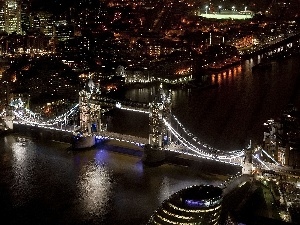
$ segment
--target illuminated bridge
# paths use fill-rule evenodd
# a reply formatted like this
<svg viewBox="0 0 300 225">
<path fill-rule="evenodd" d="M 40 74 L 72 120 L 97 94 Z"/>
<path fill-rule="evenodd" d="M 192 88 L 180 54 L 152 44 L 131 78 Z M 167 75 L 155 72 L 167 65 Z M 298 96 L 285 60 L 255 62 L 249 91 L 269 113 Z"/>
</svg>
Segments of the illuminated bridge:
<svg viewBox="0 0 300 225">
<path fill-rule="evenodd" d="M 145 154 L 151 161 L 162 160 L 166 151 L 205 159 L 238 166 L 242 166 L 245 173 L 252 171 L 252 161 L 247 159 L 247 150 L 224 151 L 219 149 L 214 148 L 201 140 L 190 132 L 179 120 L 176 116 L 171 113 L 171 93 L 164 91 L 161 86 L 154 101 L 148 104 L 123 102 L 102 97 L 90 80 L 79 94 L 79 102 L 66 112 L 51 119 L 46 119 L 26 108 L 20 99 L 13 100 L 10 105 L 0 114 L 4 120 L 7 128 L 13 129 L 14 125 L 18 124 L 51 131 L 58 131 L 72 134 L 73 138 L 73 147 L 78 148 L 90 147 L 103 140 L 115 140 L 129 143 L 144 147 Z M 112 108 L 117 108 L 134 112 L 148 114 L 150 127 L 149 139 L 123 134 L 115 133 L 107 131 L 106 127 L 101 120 L 101 115 L 105 110 L 104 105 L 107 111 Z M 80 114 L 80 126 L 75 126 L 67 125 L 68 118 Z M 258 159 L 254 159 L 267 169 L 271 168 Z"/>
</svg>

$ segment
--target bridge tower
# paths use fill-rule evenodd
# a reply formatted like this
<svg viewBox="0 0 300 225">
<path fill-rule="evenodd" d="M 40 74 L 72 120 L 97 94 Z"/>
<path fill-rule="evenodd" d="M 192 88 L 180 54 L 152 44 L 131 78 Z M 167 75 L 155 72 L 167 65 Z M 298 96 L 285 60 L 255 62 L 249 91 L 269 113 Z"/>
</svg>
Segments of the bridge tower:
<svg viewBox="0 0 300 225">
<path fill-rule="evenodd" d="M 97 103 L 97 95 L 100 95 L 100 89 L 94 83 L 91 78 L 85 85 L 83 90 L 79 92 L 79 102 L 80 124 L 80 128 L 79 132 L 74 135 L 74 139 L 73 146 L 75 148 L 83 148 L 92 147 L 95 143 L 95 137 L 93 133 L 101 131 L 102 128 L 101 123 L 101 107 L 99 103 Z"/>
<path fill-rule="evenodd" d="M 8 130 L 13 130 L 13 122 L 14 116 L 13 111 L 14 107 L 9 105 L 7 105 L 5 109 L 4 123 L 6 128 L 10 129 Z"/>
<path fill-rule="evenodd" d="M 79 100 L 80 122 L 80 130 L 85 133 L 91 134 L 91 133 L 99 131 L 102 129 L 101 124 L 101 105 L 96 102 L 95 95 L 98 94 L 100 95 L 100 91 L 98 87 L 95 86 L 94 82 L 90 79 L 86 84 L 83 90 L 79 92 Z"/>
<path fill-rule="evenodd" d="M 171 132 L 170 132 L 165 125 L 163 120 L 164 120 L 169 123 L 170 123 L 171 117 L 171 97 L 170 92 L 167 92 L 163 90 L 162 83 L 159 88 L 159 92 L 152 103 L 150 103 L 150 110 L 149 119 L 150 123 L 149 144 L 155 146 L 156 146 L 160 148 L 164 146 L 169 144 L 171 141 Z"/>
<path fill-rule="evenodd" d="M 160 90 L 162 96 L 163 106 L 162 116 L 165 121 L 170 124 L 171 124 L 171 110 L 172 106 L 171 97 L 171 90 L 165 91 L 162 89 L 162 86 Z M 163 134 L 163 143 L 164 145 L 168 145 L 171 143 L 172 139 L 172 134 L 170 128 L 169 130 L 165 124 L 164 124 L 162 132 Z"/>
<path fill-rule="evenodd" d="M 242 163 L 242 174 L 252 174 L 253 169 L 252 154 L 252 150 L 251 139 L 250 142 L 246 150 L 243 151 L 245 151 L 245 155 L 244 159 Z"/>
<path fill-rule="evenodd" d="M 158 93 L 152 103 L 150 103 L 150 108 L 149 121 L 150 125 L 149 140 L 149 144 L 145 146 L 144 150 L 144 154 L 143 161 L 146 163 L 155 164 L 160 162 L 165 159 L 165 152 L 163 151 L 163 147 L 169 144 L 171 140 L 171 132 L 167 128 L 164 122 L 164 120 L 169 123 L 171 119 L 171 97 L 170 93 L 163 90 L 162 83 L 159 88 Z"/>
<path fill-rule="evenodd" d="M 92 85 L 91 87 L 87 82 L 83 90 L 79 92 L 79 103 L 80 121 L 80 128 L 81 132 L 91 134 L 91 124 L 90 105 L 90 100 L 92 93 Z"/>
<path fill-rule="evenodd" d="M 14 114 L 13 112 L 14 108 L 10 103 L 11 103 L 12 97 L 10 90 L 10 85 L 8 81 L 6 88 L 6 100 L 5 113 L 2 119 L 3 119 L 4 125 L 6 129 L 13 130 L 13 126 Z"/>
</svg>

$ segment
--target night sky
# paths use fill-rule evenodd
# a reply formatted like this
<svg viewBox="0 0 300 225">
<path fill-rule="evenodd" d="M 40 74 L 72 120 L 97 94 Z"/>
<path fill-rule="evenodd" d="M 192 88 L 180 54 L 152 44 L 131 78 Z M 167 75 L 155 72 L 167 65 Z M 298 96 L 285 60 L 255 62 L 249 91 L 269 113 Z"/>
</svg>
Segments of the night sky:
<svg viewBox="0 0 300 225">
<path fill-rule="evenodd" d="M 86 0 L 32 0 L 32 9 L 36 11 L 41 10 L 43 10 L 51 12 L 55 14 L 57 14 L 63 12 L 69 8 L 70 6 L 74 6 L 80 2 L 78 1 L 80 1 L 84 2 Z M 94 0 L 93 0 L 91 1 L 96 1 Z"/>
</svg>

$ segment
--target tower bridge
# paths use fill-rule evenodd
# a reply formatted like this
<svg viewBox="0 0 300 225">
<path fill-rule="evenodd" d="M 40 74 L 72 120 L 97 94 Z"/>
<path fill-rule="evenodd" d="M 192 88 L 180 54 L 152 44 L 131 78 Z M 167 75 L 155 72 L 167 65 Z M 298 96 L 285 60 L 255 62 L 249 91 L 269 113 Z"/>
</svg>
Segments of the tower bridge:
<svg viewBox="0 0 300 225">
<path fill-rule="evenodd" d="M 167 152 L 171 152 L 182 155 L 186 155 L 242 167 L 244 173 L 251 173 L 253 165 L 252 160 L 252 154 L 249 155 L 246 150 L 223 151 L 215 148 L 201 141 L 187 129 L 171 111 L 172 105 L 170 92 L 164 90 L 160 85 L 158 92 L 153 101 L 148 104 L 125 101 L 120 101 L 103 97 L 98 89 L 91 80 L 86 83 L 84 88 L 79 94 L 79 103 L 74 105 L 70 110 L 63 114 L 51 119 L 45 119 L 25 107 L 20 100 L 14 100 L 0 115 L 4 119 L 6 128 L 13 129 L 15 125 L 29 126 L 31 130 L 36 129 L 42 130 L 51 134 L 57 132 L 60 137 L 64 133 L 72 137 L 72 144 L 74 148 L 86 148 L 94 146 L 95 144 L 104 140 L 113 140 L 125 142 L 137 145 L 144 148 L 144 152 L 143 161 L 150 163 L 155 163 L 163 161 Z M 148 139 L 129 135 L 111 132 L 108 131 L 102 121 L 102 115 L 105 109 L 109 110 L 112 108 L 120 108 L 118 109 L 148 114 L 150 129 Z M 68 118 L 79 113 L 80 125 L 67 125 Z M 270 168 L 265 164 L 260 163 L 268 169 Z"/>
</svg>

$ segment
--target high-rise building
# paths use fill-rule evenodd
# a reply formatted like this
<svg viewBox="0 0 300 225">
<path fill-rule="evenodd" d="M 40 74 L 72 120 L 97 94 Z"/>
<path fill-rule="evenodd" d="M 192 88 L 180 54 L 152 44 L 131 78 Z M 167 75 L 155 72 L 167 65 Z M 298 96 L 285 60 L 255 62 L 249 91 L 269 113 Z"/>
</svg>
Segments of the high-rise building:
<svg viewBox="0 0 300 225">
<path fill-rule="evenodd" d="M 9 34 L 16 32 L 17 34 L 21 34 L 22 31 L 21 26 L 21 6 L 18 2 L 17 0 L 6 0 L 4 4 L 4 15 L 5 27 L 5 31 Z"/>
<path fill-rule="evenodd" d="M 20 2 L 21 6 L 21 27 L 23 34 L 26 34 L 30 28 L 30 22 L 29 18 L 31 9 L 31 1 L 29 0 L 23 0 Z"/>
<path fill-rule="evenodd" d="M 5 22 L 4 11 L 4 7 L 3 2 L 0 2 L 0 30 L 1 32 L 5 31 Z"/>
<path fill-rule="evenodd" d="M 37 17 L 39 18 L 40 31 L 44 34 L 48 36 L 53 36 L 53 23 L 52 14 L 46 12 L 41 11 L 37 13 Z"/>
<path fill-rule="evenodd" d="M 294 106 L 290 105 L 282 114 L 280 118 L 276 120 L 270 119 L 265 123 L 266 129 L 264 133 L 263 146 L 264 150 L 278 162 L 283 165 L 292 166 L 298 168 L 300 167 L 299 163 L 300 155 L 300 114 L 298 110 Z M 273 160 L 265 158 L 271 161 Z"/>
</svg>

